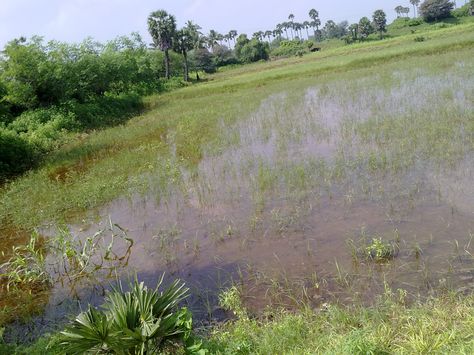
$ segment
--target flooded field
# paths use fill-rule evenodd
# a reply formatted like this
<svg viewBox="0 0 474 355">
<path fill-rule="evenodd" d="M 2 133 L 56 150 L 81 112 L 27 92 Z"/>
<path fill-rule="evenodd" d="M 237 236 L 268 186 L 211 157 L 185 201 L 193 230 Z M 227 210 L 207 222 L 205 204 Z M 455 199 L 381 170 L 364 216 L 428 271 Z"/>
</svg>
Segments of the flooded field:
<svg viewBox="0 0 474 355">
<path fill-rule="evenodd" d="M 250 310 L 258 315 L 268 305 L 293 308 L 305 303 L 317 307 L 327 302 L 372 302 L 389 288 L 407 301 L 446 290 L 470 293 L 474 288 L 474 96 L 473 61 L 456 62 L 443 73 L 418 68 L 394 71 L 350 80 L 336 80 L 289 92 L 282 91 L 265 99 L 255 113 L 233 125 L 220 127 L 219 149 L 209 147 L 198 164 L 190 166 L 181 161 L 177 152 L 167 161 L 156 159 L 160 174 L 144 174 L 151 188 L 142 193 L 132 192 L 68 226 L 70 233 L 86 244 L 87 238 L 108 227 L 111 221 L 121 227 L 130 242 L 123 238 L 110 245 L 114 256 L 113 272 L 98 273 L 93 280 L 82 278 L 76 283 L 57 277 L 45 313 L 35 322 L 39 327 L 78 309 L 78 303 L 99 302 L 108 282 L 115 275 L 125 279 L 135 273 L 148 284 L 154 285 L 162 273 L 185 280 L 191 289 L 190 305 L 197 319 L 209 321 L 226 317 L 217 302 L 218 293 L 234 284 L 240 289 Z M 39 231 L 46 235 L 57 235 L 58 226 L 46 226 Z M 58 259 L 50 256 L 47 263 L 54 266 Z M 173 133 L 167 137 L 170 146 L 174 146 Z M 50 267 L 52 274 L 61 274 L 56 267 Z"/>
</svg>

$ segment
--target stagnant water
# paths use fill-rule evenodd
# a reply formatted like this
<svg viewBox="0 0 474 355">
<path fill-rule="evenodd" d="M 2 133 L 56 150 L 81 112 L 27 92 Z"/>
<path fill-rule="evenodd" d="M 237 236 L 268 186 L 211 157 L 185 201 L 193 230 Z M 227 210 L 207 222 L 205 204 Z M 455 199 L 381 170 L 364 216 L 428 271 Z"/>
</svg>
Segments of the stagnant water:
<svg viewBox="0 0 474 355">
<path fill-rule="evenodd" d="M 151 174 L 145 177 L 151 184 L 149 192 L 120 198 L 83 218 L 83 222 L 69 226 L 72 234 L 84 239 L 112 221 L 122 227 L 134 242 L 129 258 L 124 260 L 117 272 L 120 277 L 137 273 L 139 279 L 153 286 L 164 271 L 168 278 L 182 278 L 192 290 L 189 305 L 198 320 L 211 320 L 225 317 L 217 302 L 217 293 L 233 284 L 240 286 L 249 310 L 257 313 L 267 305 L 291 308 L 303 301 L 317 306 L 324 302 L 371 302 L 388 287 L 406 290 L 409 298 L 425 297 L 444 289 L 470 292 L 474 287 L 474 163 L 472 136 L 464 125 L 473 114 L 474 81 L 466 79 L 461 65 L 443 74 L 398 72 L 392 74 L 393 83 L 388 87 L 378 83 L 378 77 L 360 79 L 349 85 L 342 81 L 303 90 L 298 94 L 278 93 L 266 99 L 255 113 L 231 127 L 221 126 L 222 150 L 209 149 L 197 167 L 184 167 L 173 159 L 169 162 L 177 171 L 165 187 Z M 420 117 L 426 120 L 426 131 L 444 129 L 442 116 L 433 128 L 428 118 L 440 116 L 447 105 L 456 121 L 456 141 L 449 142 L 438 152 L 423 144 L 424 135 L 417 138 L 420 142 L 385 136 L 382 128 L 392 120 Z M 104 289 L 83 281 L 71 287 L 71 283 L 55 284 L 44 314 L 31 326 L 45 329 L 89 302 L 100 303 Z M 396 246 L 396 253 L 390 261 L 378 263 L 364 257 L 362 253 L 374 237 Z M 114 250 L 117 255 L 126 255 L 128 243 L 115 243 Z M 55 234 L 55 227 L 43 229 L 44 234 Z M 11 328 L 10 337 L 15 338 L 16 328 Z M 363 132 L 364 124 L 369 125 L 369 134 Z M 444 154 L 445 149 L 453 150 L 452 156 Z"/>
</svg>

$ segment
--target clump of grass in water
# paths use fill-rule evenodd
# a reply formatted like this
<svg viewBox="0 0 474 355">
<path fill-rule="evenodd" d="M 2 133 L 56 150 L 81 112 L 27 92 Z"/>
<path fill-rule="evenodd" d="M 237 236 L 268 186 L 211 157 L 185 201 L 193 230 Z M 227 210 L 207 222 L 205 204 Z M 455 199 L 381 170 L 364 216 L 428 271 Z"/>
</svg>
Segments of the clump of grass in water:
<svg viewBox="0 0 474 355">
<path fill-rule="evenodd" d="M 391 259 L 395 256 L 395 248 L 391 244 L 384 241 L 380 238 L 373 238 L 371 243 L 365 248 L 365 253 L 366 257 L 377 262 L 383 262 L 387 261 Z"/>
<path fill-rule="evenodd" d="M 18 246 L 13 248 L 13 254 L 11 258 L 0 266 L 0 279 L 6 279 L 6 287 L 9 292 L 12 287 L 21 288 L 27 287 L 32 290 L 40 290 L 48 287 L 51 283 L 51 279 L 46 269 L 44 250 L 40 245 L 40 235 L 36 231 L 32 235 L 28 244 L 24 246 Z"/>
</svg>

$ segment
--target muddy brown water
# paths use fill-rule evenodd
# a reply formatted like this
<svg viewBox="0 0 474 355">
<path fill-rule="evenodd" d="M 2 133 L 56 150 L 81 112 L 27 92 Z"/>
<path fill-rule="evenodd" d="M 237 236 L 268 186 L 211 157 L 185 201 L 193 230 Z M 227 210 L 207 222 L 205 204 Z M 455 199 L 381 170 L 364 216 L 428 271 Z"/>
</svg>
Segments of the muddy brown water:
<svg viewBox="0 0 474 355">
<path fill-rule="evenodd" d="M 359 120 L 366 120 L 377 110 L 389 109 L 398 114 L 426 109 L 428 105 L 436 106 L 426 98 L 407 102 L 401 93 L 408 88 L 400 87 L 385 96 L 374 90 L 353 98 L 352 91 L 341 98 L 313 89 L 305 90 L 303 107 L 288 103 L 285 94 L 274 95 L 264 102 L 258 112 L 233 127 L 222 127 L 224 139 L 238 137 L 238 143 L 219 153 L 208 153 L 193 171 L 180 166 L 180 180 L 166 188 L 152 186 L 149 193 L 135 194 L 118 199 L 82 218 L 82 222 L 69 225 L 72 234 L 82 238 L 92 235 L 111 220 L 122 227 L 134 241 L 129 260 L 116 272 L 123 280 L 134 273 L 152 287 L 164 271 L 168 279 L 182 278 L 192 290 L 189 304 L 197 320 L 223 320 L 228 316 L 218 305 L 217 294 L 233 284 L 239 285 L 249 310 L 257 314 L 268 305 L 295 308 L 302 302 L 318 307 L 324 302 L 373 303 L 386 287 L 406 290 L 409 300 L 447 290 L 469 293 L 474 289 L 474 158 L 470 149 L 464 157 L 446 166 L 427 161 L 419 161 L 402 171 L 369 172 L 366 168 L 346 169 L 344 174 L 335 177 L 333 168 L 342 151 L 349 164 L 354 157 L 347 153 L 355 149 L 356 140 L 347 143 L 338 124 L 356 112 Z M 56 284 L 44 313 L 32 326 L 35 332 L 59 323 L 88 303 L 100 304 L 109 280 L 101 278 L 101 286 L 88 282 L 75 285 L 73 292 L 69 284 Z M 397 254 L 387 262 L 377 263 L 360 254 L 374 237 L 397 245 Z M 413 85 L 434 85 L 428 76 L 406 84 L 413 91 Z M 458 84 L 436 79 L 435 89 L 448 89 Z M 10 336 L 13 340 L 25 328 L 11 327 Z M 472 110 L 461 94 L 457 105 Z M 114 252 L 123 254 L 127 245 L 117 243 Z M 46 234 L 55 234 L 53 227 L 41 230 Z M 376 108 L 368 102 L 375 98 Z M 397 101 L 403 101 L 405 105 L 402 109 Z"/>
</svg>

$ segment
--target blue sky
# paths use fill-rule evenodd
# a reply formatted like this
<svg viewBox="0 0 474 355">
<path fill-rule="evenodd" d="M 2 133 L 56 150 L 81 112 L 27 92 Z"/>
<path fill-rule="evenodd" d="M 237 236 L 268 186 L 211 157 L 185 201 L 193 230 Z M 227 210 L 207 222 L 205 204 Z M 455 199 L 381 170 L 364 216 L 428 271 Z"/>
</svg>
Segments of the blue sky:
<svg viewBox="0 0 474 355">
<path fill-rule="evenodd" d="M 176 16 L 180 26 L 190 19 L 201 25 L 206 32 L 211 28 L 223 33 L 235 28 L 240 33 L 252 33 L 258 30 L 273 29 L 275 24 L 286 20 L 289 13 L 296 15 L 296 21 L 303 21 L 307 19 L 308 9 L 315 8 L 319 11 L 323 23 L 330 18 L 337 22 L 346 19 L 353 22 L 364 16 L 370 16 L 375 9 L 383 8 L 391 20 L 395 15 L 393 8 L 398 5 L 409 6 L 409 0 L 331 0 L 327 1 L 315 0 L 237 0 L 232 2 L 220 0 L 50 0 L 0 0 L 0 49 L 8 41 L 22 35 L 28 37 L 35 34 L 43 36 L 47 39 L 55 39 L 65 41 L 80 41 L 86 37 L 91 36 L 101 41 L 138 31 L 147 38 L 146 19 L 151 11 L 163 8 Z"/>
</svg>

